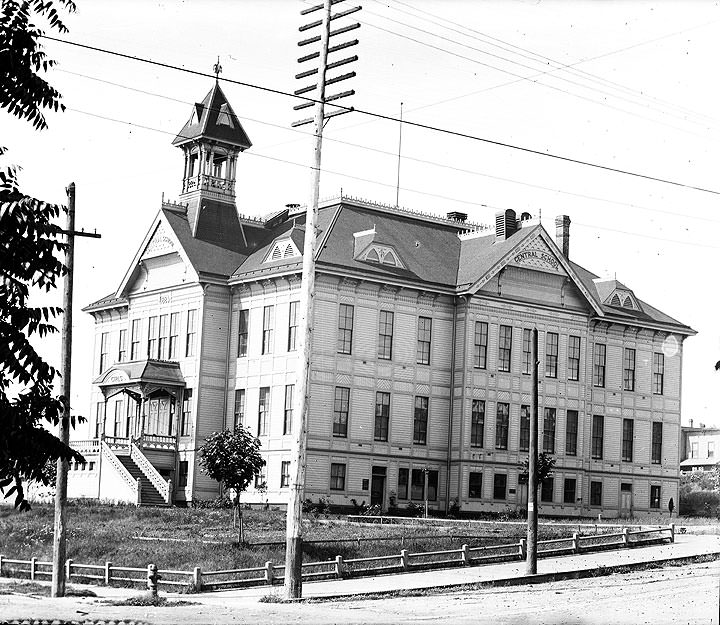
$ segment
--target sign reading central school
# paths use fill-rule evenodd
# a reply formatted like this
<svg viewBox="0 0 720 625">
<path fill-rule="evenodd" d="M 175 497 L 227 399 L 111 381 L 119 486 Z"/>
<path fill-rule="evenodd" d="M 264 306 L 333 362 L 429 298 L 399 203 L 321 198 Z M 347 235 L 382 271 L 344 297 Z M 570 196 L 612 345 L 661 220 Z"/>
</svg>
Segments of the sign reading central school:
<svg viewBox="0 0 720 625">
<path fill-rule="evenodd" d="M 533 264 L 540 263 L 551 267 L 557 271 L 559 263 L 553 255 L 541 250 L 536 250 L 528 249 L 530 250 L 525 250 L 519 253 L 514 257 L 514 261 L 519 264 Z"/>
</svg>

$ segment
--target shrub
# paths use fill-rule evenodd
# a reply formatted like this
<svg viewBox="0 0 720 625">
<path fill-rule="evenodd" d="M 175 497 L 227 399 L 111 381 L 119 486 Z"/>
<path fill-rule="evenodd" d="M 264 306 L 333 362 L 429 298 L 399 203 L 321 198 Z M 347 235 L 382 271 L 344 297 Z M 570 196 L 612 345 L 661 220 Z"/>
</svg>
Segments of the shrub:
<svg viewBox="0 0 720 625">
<path fill-rule="evenodd" d="M 679 513 L 683 515 L 696 516 L 720 516 L 720 492 L 698 490 L 690 492 L 681 493 Z"/>
<path fill-rule="evenodd" d="M 191 508 L 204 509 L 227 509 L 233 507 L 233 503 L 230 497 L 226 494 L 211 500 L 193 500 L 191 504 Z"/>
</svg>

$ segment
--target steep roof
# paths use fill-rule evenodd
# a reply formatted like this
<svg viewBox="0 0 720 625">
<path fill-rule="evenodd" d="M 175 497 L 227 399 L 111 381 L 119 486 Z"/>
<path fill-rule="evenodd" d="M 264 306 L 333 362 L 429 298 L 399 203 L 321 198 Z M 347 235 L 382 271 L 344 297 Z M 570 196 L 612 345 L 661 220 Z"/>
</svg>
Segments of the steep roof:
<svg viewBox="0 0 720 625">
<path fill-rule="evenodd" d="M 238 147 L 243 150 L 253 145 L 217 81 L 201 103 L 194 104 L 191 116 L 173 141 L 173 145 L 177 146 L 202 137 L 215 140 Z"/>
</svg>

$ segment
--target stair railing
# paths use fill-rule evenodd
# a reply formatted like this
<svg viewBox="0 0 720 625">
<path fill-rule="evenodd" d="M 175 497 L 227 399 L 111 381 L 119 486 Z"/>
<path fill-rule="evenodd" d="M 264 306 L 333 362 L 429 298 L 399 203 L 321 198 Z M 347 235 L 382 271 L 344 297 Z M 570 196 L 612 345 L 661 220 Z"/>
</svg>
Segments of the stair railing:
<svg viewBox="0 0 720 625">
<path fill-rule="evenodd" d="M 140 498 L 140 488 L 139 479 L 137 482 L 109 446 L 102 440 L 100 444 L 101 460 L 110 464 L 116 472 L 123 480 L 126 484 L 131 494 L 131 500 L 139 504 Z"/>
<path fill-rule="evenodd" d="M 165 480 L 161 474 L 157 470 L 134 441 L 131 441 L 130 448 L 130 457 L 161 495 L 167 504 L 171 504 L 171 495 L 170 480 Z"/>
</svg>

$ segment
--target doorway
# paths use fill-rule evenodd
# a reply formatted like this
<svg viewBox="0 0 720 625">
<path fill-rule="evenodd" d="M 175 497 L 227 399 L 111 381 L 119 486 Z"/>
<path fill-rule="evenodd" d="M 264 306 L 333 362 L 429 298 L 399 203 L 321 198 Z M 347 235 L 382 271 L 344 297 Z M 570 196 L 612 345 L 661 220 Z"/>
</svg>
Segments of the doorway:
<svg viewBox="0 0 720 625">
<path fill-rule="evenodd" d="M 620 515 L 623 517 L 630 517 L 632 513 L 632 484 L 626 483 L 621 483 L 620 502 Z"/>
<path fill-rule="evenodd" d="M 384 506 L 386 476 L 387 468 L 380 466 L 373 466 L 372 469 L 371 492 L 371 506 L 379 505 L 382 509 Z"/>
</svg>

